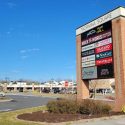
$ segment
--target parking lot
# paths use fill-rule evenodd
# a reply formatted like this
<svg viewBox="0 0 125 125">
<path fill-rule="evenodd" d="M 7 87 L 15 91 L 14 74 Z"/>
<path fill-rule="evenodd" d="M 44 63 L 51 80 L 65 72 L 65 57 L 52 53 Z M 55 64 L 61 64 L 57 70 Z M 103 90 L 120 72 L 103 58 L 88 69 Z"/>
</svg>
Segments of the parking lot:
<svg viewBox="0 0 125 125">
<path fill-rule="evenodd" d="M 11 111 L 20 109 L 34 107 L 44 105 L 46 105 L 48 101 L 55 99 L 53 98 L 39 96 L 35 96 L 31 94 L 27 95 L 23 94 L 7 94 L 6 96 L 7 98 L 11 98 L 13 100 L 5 102 L 0 102 L 0 112 L 7 111 Z"/>
</svg>

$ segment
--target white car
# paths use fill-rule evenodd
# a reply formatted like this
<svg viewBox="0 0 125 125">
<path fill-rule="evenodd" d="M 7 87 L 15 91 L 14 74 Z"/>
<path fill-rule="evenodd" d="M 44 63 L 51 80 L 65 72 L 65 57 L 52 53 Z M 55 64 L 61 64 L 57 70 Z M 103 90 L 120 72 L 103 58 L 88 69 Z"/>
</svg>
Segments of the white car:
<svg viewBox="0 0 125 125">
<path fill-rule="evenodd" d="M 5 95 L 5 93 L 4 92 L 0 92 L 0 97 L 4 97 Z"/>
</svg>

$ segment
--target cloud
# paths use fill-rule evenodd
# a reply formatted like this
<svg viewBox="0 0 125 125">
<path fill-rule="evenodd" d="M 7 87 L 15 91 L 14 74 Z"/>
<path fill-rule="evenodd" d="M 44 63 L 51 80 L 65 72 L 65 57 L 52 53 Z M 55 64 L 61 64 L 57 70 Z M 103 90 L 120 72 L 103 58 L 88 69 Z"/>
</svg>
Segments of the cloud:
<svg viewBox="0 0 125 125">
<path fill-rule="evenodd" d="M 9 31 L 5 33 L 8 35 L 10 35 L 12 33 Z"/>
<path fill-rule="evenodd" d="M 22 54 L 28 52 L 25 50 L 20 50 L 21 55 Z"/>
<path fill-rule="evenodd" d="M 33 48 L 31 49 L 24 49 L 20 50 L 21 58 L 22 59 L 26 59 L 32 55 L 32 54 L 37 52 L 41 50 L 38 48 Z"/>
<path fill-rule="evenodd" d="M 37 48 L 32 48 L 34 49 L 28 49 L 27 52 L 35 52 L 41 50 Z"/>
<path fill-rule="evenodd" d="M 29 57 L 25 55 L 23 55 L 22 54 L 21 59 L 25 59 Z"/>
<path fill-rule="evenodd" d="M 15 74 L 20 73 L 20 71 L 18 70 L 12 70 L 12 73 Z"/>
<path fill-rule="evenodd" d="M 6 34 L 4 35 L 9 36 L 13 34 L 13 31 L 16 29 L 13 27 L 12 27 L 8 28 L 8 30 L 4 33 L 2 34 Z"/>
<path fill-rule="evenodd" d="M 22 54 L 25 53 L 28 53 L 40 51 L 40 49 L 38 48 L 35 48 L 31 49 L 26 49 L 20 50 L 21 55 Z"/>
<path fill-rule="evenodd" d="M 16 5 L 16 4 L 12 2 L 9 2 L 6 4 L 10 7 L 8 8 L 12 8 L 18 5 Z"/>
</svg>

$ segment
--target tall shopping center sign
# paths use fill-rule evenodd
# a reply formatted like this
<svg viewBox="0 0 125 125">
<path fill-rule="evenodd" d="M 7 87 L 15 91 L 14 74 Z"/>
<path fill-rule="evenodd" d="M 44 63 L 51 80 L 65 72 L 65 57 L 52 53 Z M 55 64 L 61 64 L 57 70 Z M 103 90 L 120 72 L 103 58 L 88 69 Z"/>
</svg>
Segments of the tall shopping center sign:
<svg viewBox="0 0 125 125">
<path fill-rule="evenodd" d="M 115 108 L 113 108 L 117 111 L 121 110 L 122 106 L 125 105 L 125 8 L 121 7 L 118 8 L 92 21 L 76 29 L 76 33 L 77 59 L 77 99 L 79 100 L 87 98 L 89 98 L 89 80 L 97 79 L 105 79 L 114 78 L 115 80 L 115 91 L 116 95 L 115 104 Z"/>
</svg>

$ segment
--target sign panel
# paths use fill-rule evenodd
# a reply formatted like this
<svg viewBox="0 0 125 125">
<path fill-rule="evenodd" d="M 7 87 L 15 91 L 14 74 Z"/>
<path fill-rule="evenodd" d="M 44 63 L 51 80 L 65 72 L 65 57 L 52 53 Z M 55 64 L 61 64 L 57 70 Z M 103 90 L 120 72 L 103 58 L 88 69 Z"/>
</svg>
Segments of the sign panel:
<svg viewBox="0 0 125 125">
<path fill-rule="evenodd" d="M 91 56 L 82 57 L 82 62 L 85 62 L 94 60 L 95 62 L 95 55 L 89 55 Z"/>
<path fill-rule="evenodd" d="M 112 43 L 112 38 L 109 38 L 105 39 L 96 43 L 96 48 L 101 46 L 106 45 Z"/>
<path fill-rule="evenodd" d="M 65 81 L 65 87 L 68 87 L 69 85 L 68 81 Z"/>
<path fill-rule="evenodd" d="M 94 67 L 84 68 L 82 70 L 82 78 L 85 79 L 92 79 L 97 78 L 97 67 L 95 65 Z"/>
<path fill-rule="evenodd" d="M 92 29 L 81 34 L 81 48 L 82 72 L 83 79 L 91 79 L 104 77 L 106 78 L 113 77 L 113 75 L 114 71 L 109 70 L 111 66 L 111 70 L 113 66 L 113 53 L 112 38 L 111 25 L 111 21 L 108 22 Z M 87 76 L 87 74 L 91 74 L 93 71 L 94 75 L 92 73 L 92 76 Z M 106 67 L 107 65 L 107 69 L 103 69 Z M 97 73 L 96 75 L 94 74 Z M 107 74 L 106 72 L 107 70 Z M 99 74 L 100 73 L 102 74 Z M 106 75 L 103 75 L 104 74 Z"/>
<path fill-rule="evenodd" d="M 111 36 L 111 30 L 107 31 L 101 33 L 97 35 L 83 40 L 82 42 L 82 46 L 90 44 L 103 39 L 107 38 Z"/>
<path fill-rule="evenodd" d="M 113 66 L 112 64 L 110 64 L 106 65 L 98 66 L 97 69 L 98 78 L 110 78 L 114 76 L 114 72 L 112 71 L 114 71 Z"/>
<path fill-rule="evenodd" d="M 107 51 L 105 52 L 101 52 L 103 53 L 96 54 L 96 60 L 108 57 L 111 57 L 112 55 L 112 51 Z"/>
<path fill-rule="evenodd" d="M 84 31 L 84 35 L 83 33 L 81 37 L 82 37 L 82 39 L 90 38 L 89 37 L 97 35 L 100 33 L 104 33 L 102 32 L 109 30 L 110 25 L 111 27 L 111 22 L 110 21 L 108 22 L 103 24 L 96 27 L 85 32 Z"/>
<path fill-rule="evenodd" d="M 99 59 L 101 60 L 96 60 L 96 65 L 98 66 L 99 65 L 103 65 L 107 64 L 112 63 L 112 57 L 107 57 L 109 58 Z"/>
<path fill-rule="evenodd" d="M 93 61 L 83 62 L 82 65 L 82 67 L 86 67 L 95 66 L 95 60 Z"/>
<path fill-rule="evenodd" d="M 85 51 L 81 53 L 81 56 L 84 57 L 90 55 L 95 54 L 95 49 L 90 49 L 92 50 Z"/>
<path fill-rule="evenodd" d="M 112 50 L 112 44 L 108 44 L 108 45 L 103 46 L 95 49 L 95 53 L 97 53 L 95 54 L 107 51 Z"/>
<path fill-rule="evenodd" d="M 85 51 L 95 48 L 96 44 L 95 43 L 82 47 L 82 52 Z"/>
</svg>

